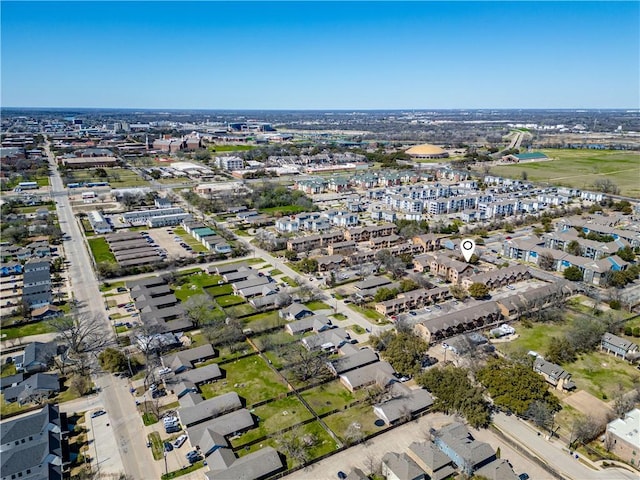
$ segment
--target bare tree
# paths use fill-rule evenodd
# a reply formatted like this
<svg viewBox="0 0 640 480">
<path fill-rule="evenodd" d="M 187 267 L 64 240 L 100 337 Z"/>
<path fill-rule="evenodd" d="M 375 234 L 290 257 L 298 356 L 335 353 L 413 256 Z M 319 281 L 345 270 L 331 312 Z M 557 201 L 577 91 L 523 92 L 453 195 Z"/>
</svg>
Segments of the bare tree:
<svg viewBox="0 0 640 480">
<path fill-rule="evenodd" d="M 50 324 L 54 329 L 57 334 L 57 340 L 68 347 L 68 356 L 75 357 L 85 355 L 96 357 L 98 353 L 114 343 L 111 336 L 105 330 L 101 319 L 98 314 L 84 313 L 80 314 L 65 316 L 51 321 Z"/>
<path fill-rule="evenodd" d="M 364 437 L 361 426 L 358 422 L 352 422 L 345 431 L 344 436 L 346 441 L 348 445 L 358 444 Z"/>
<path fill-rule="evenodd" d="M 301 345 L 296 343 L 287 348 L 284 354 L 289 364 L 289 369 L 297 380 L 304 382 L 310 379 L 321 379 L 329 376 L 330 372 L 326 364 L 327 354 L 322 351 L 310 351 Z"/>
<path fill-rule="evenodd" d="M 206 323 L 214 323 L 222 321 L 224 318 L 224 313 L 220 311 L 214 301 L 207 294 L 200 294 L 189 297 L 183 304 L 186 313 L 186 317 L 191 321 L 194 327 L 198 327 Z"/>
<path fill-rule="evenodd" d="M 604 421 L 584 416 L 581 415 L 573 421 L 571 430 L 569 446 L 571 448 L 579 445 L 588 443 L 595 438 L 605 429 Z"/>
</svg>

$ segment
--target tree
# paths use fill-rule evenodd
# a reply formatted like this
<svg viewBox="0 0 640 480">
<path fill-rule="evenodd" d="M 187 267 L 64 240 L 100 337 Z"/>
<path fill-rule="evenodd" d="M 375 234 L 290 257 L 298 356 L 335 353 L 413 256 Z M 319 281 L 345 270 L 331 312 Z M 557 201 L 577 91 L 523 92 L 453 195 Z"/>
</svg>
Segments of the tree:
<svg viewBox="0 0 640 480">
<path fill-rule="evenodd" d="M 318 264 L 317 260 L 311 258 L 307 258 L 300 261 L 299 261 L 297 265 L 300 271 L 304 273 L 312 273 L 317 271 L 318 269 Z"/>
<path fill-rule="evenodd" d="M 111 336 L 104 331 L 103 324 L 98 314 L 79 314 L 71 315 L 52 320 L 50 323 L 57 335 L 57 339 L 62 343 L 68 347 L 68 356 L 73 357 L 77 357 L 83 355 L 97 356 L 100 351 L 113 344 Z"/>
<path fill-rule="evenodd" d="M 574 448 L 581 444 L 586 444 L 595 438 L 603 431 L 605 427 L 604 423 L 600 420 L 582 415 L 580 415 L 574 419 L 572 425 L 569 444 L 569 448 Z"/>
<path fill-rule="evenodd" d="M 450 292 L 453 297 L 459 300 L 461 300 L 465 299 L 468 295 L 467 291 L 461 286 L 457 285 L 452 285 L 449 289 Z"/>
<path fill-rule="evenodd" d="M 392 340 L 395 338 L 396 334 L 391 330 L 384 330 L 377 334 L 371 334 L 369 337 L 369 342 L 374 349 L 378 351 L 384 351 Z"/>
<path fill-rule="evenodd" d="M 483 395 L 483 390 L 472 383 L 469 377 L 469 370 L 449 365 L 443 368 L 430 369 L 416 376 L 415 379 L 418 384 L 428 389 L 435 397 L 434 410 L 450 413 L 461 413 L 473 428 L 486 427 L 490 422 L 490 408 Z"/>
<path fill-rule="evenodd" d="M 593 186 L 597 191 L 605 193 L 615 194 L 619 194 L 620 190 L 618 186 L 608 178 L 600 178 L 594 181 Z"/>
<path fill-rule="evenodd" d="M 573 240 L 567 244 L 566 248 L 566 252 L 572 255 L 577 256 L 581 256 L 582 254 L 582 249 L 579 242 L 577 240 Z"/>
<path fill-rule="evenodd" d="M 521 173 L 521 178 L 523 181 L 527 181 L 528 179 L 528 172 L 524 170 Z"/>
<path fill-rule="evenodd" d="M 396 334 L 388 344 L 384 352 L 384 356 L 394 368 L 395 370 L 404 374 L 414 375 L 421 371 L 421 362 L 428 348 L 428 344 L 420 337 L 410 332 L 404 332 Z"/>
<path fill-rule="evenodd" d="M 468 291 L 469 295 L 476 299 L 485 298 L 489 294 L 489 290 L 487 286 L 483 283 L 479 282 L 475 282 L 469 286 Z"/>
<path fill-rule="evenodd" d="M 348 445 L 353 445 L 359 443 L 364 437 L 361 426 L 358 422 L 352 422 L 347 428 L 344 433 L 344 437 Z"/>
<path fill-rule="evenodd" d="M 383 302 L 395 298 L 399 290 L 395 289 L 391 289 L 384 287 L 379 288 L 374 296 L 374 302 Z"/>
<path fill-rule="evenodd" d="M 553 422 L 553 417 L 554 411 L 547 403 L 537 400 L 531 403 L 525 415 L 532 420 L 537 427 L 544 429 L 551 429 Z"/>
<path fill-rule="evenodd" d="M 220 310 L 208 294 L 199 294 L 189 297 L 183 304 L 186 316 L 196 328 L 207 323 L 214 323 L 218 324 L 222 322 L 225 316 L 224 312 Z"/>
<path fill-rule="evenodd" d="M 400 289 L 402 292 L 406 292 L 418 289 L 420 286 L 416 281 L 411 278 L 407 279 L 404 279 L 400 281 Z"/>
<path fill-rule="evenodd" d="M 545 354 L 545 359 L 552 363 L 561 364 L 570 363 L 576 360 L 576 354 L 574 346 L 565 338 L 552 337 L 550 340 L 549 345 Z"/>
<path fill-rule="evenodd" d="M 553 410 L 559 410 L 558 400 L 548 390 L 548 386 L 544 378 L 525 365 L 518 363 L 513 363 L 500 359 L 495 359 L 488 362 L 486 366 L 478 371 L 477 378 L 488 390 L 495 405 L 505 408 L 520 415 L 524 415 L 534 401 L 540 401 L 545 403 Z"/>
<path fill-rule="evenodd" d="M 538 266 L 542 269 L 548 271 L 553 271 L 555 268 L 555 262 L 554 257 L 547 253 L 544 253 L 539 255 L 538 260 Z"/>
<path fill-rule="evenodd" d="M 328 354 L 323 351 L 309 351 L 298 342 L 289 346 L 283 354 L 288 364 L 288 368 L 299 382 L 305 382 L 311 379 L 319 380 L 330 376 L 330 372 L 326 364 Z"/>
<path fill-rule="evenodd" d="M 71 378 L 69 387 L 76 395 L 81 396 L 85 395 L 91 392 L 92 388 L 92 383 L 90 377 L 87 375 L 76 374 Z"/>
<path fill-rule="evenodd" d="M 128 363 L 127 358 L 122 352 L 116 349 L 112 348 L 107 348 L 98 355 L 98 359 L 100 363 L 102 369 L 113 373 L 117 372 L 121 372 L 125 371 L 128 367 Z"/>
<path fill-rule="evenodd" d="M 293 261 L 298 261 L 298 256 L 296 252 L 291 250 L 286 250 L 284 253 L 284 257 L 289 261 L 295 262 Z"/>
<path fill-rule="evenodd" d="M 583 277 L 583 272 L 578 268 L 580 267 L 574 266 L 572 265 L 564 270 L 563 275 L 565 279 L 572 281 L 582 281 Z"/>
<path fill-rule="evenodd" d="M 626 247 L 618 249 L 616 253 L 621 259 L 628 262 L 632 262 L 634 261 L 636 256 L 632 248 L 628 246 L 626 246 Z"/>
</svg>

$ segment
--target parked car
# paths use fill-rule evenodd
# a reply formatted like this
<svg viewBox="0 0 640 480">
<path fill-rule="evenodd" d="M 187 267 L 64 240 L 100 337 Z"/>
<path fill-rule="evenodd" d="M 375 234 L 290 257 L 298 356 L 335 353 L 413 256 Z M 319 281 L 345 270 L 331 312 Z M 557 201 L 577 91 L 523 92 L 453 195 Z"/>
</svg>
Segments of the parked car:
<svg viewBox="0 0 640 480">
<path fill-rule="evenodd" d="M 337 475 L 340 480 L 344 480 L 348 477 L 347 476 L 343 471 L 339 471 L 338 470 Z"/>
<path fill-rule="evenodd" d="M 163 390 L 157 389 L 152 392 L 152 398 L 159 398 L 167 395 L 167 394 L 166 390 L 162 389 Z"/>
<path fill-rule="evenodd" d="M 514 289 L 516 288 L 511 285 L 507 285 L 506 288 L 510 290 L 516 290 Z"/>
<path fill-rule="evenodd" d="M 167 434 L 179 432 L 181 429 L 179 425 L 172 425 L 164 427 Z"/>
<path fill-rule="evenodd" d="M 91 414 L 91 418 L 95 418 L 99 416 L 103 415 L 107 413 L 104 409 L 101 409 L 96 411 Z"/>
<path fill-rule="evenodd" d="M 186 437 L 188 436 L 184 434 L 182 435 L 181 435 L 175 440 L 173 444 L 174 448 L 180 448 L 186 441 L 188 437 Z"/>
<path fill-rule="evenodd" d="M 413 316 L 416 316 L 417 314 L 416 312 L 412 310 L 413 311 L 409 311 L 409 314 Z"/>
<path fill-rule="evenodd" d="M 165 425 L 169 424 L 173 424 L 178 422 L 178 418 L 174 416 L 163 417 L 163 422 Z"/>
<path fill-rule="evenodd" d="M 170 442 L 166 441 L 165 443 L 164 441 L 164 451 L 167 452 L 171 451 L 173 450 L 173 446 Z"/>
<path fill-rule="evenodd" d="M 158 370 L 158 374 L 160 375 L 164 375 L 168 374 L 172 372 L 172 369 L 167 367 L 163 367 Z"/>
</svg>

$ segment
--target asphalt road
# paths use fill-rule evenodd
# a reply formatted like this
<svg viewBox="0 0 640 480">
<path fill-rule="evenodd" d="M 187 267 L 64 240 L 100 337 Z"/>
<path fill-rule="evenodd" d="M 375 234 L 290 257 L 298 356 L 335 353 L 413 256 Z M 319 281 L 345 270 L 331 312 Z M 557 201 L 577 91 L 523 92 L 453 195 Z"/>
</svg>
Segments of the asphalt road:
<svg viewBox="0 0 640 480">
<path fill-rule="evenodd" d="M 47 142 L 45 147 L 52 173 L 51 180 L 51 196 L 56 202 L 56 207 L 61 229 L 65 233 L 64 248 L 70 264 L 68 270 L 73 297 L 78 303 L 79 314 L 87 315 L 103 324 L 105 335 L 111 336 L 115 344 L 115 334 L 107 317 L 97 278 L 92 267 L 91 259 L 79 224 L 75 219 L 68 196 Z M 110 416 L 111 432 L 118 446 L 117 450 L 109 454 L 111 468 L 117 471 L 124 472 L 137 480 L 149 479 L 149 467 L 139 460 L 150 455 L 146 448 L 146 440 L 137 433 L 136 425 L 143 426 L 133 400 L 124 401 L 120 389 L 127 393 L 127 389 L 119 384 L 111 374 L 102 374 L 94 377 L 94 381 L 100 390 L 99 399 Z"/>
<path fill-rule="evenodd" d="M 574 480 L 638 480 L 638 475 L 620 468 L 609 468 L 601 470 L 587 466 L 581 461 L 570 455 L 568 450 L 562 442 L 556 439 L 550 441 L 543 435 L 538 436 L 537 431 L 529 425 L 515 416 L 506 416 L 503 412 L 493 416 L 493 423 L 513 441 L 519 444 L 542 460 L 566 478 Z"/>
</svg>

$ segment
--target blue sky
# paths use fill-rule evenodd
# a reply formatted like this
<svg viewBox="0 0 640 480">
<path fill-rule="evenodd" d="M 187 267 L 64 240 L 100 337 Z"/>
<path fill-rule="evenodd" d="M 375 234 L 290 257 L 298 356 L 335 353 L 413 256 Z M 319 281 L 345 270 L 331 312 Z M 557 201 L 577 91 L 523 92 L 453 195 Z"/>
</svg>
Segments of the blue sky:
<svg viewBox="0 0 640 480">
<path fill-rule="evenodd" d="M 1 1 L 1 102 L 2 106 L 63 107 L 265 109 L 607 108 L 640 108 L 640 2 L 633 2 L 258 2 L 13 2 Z"/>
</svg>

